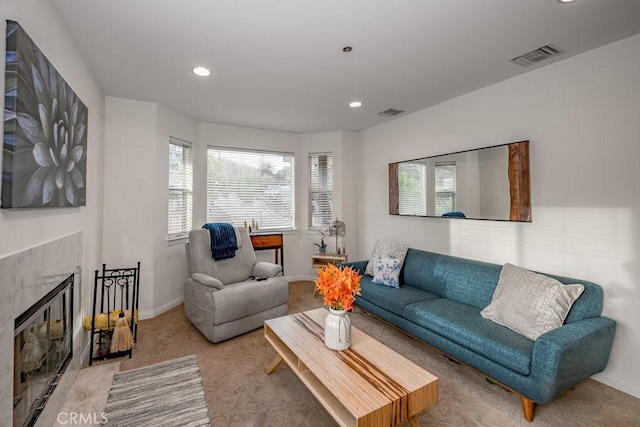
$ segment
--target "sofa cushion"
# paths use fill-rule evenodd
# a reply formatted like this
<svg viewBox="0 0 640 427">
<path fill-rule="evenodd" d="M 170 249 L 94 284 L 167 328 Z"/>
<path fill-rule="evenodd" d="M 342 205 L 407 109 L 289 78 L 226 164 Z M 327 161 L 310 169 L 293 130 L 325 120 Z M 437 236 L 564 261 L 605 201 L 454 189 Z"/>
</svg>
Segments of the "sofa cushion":
<svg viewBox="0 0 640 427">
<path fill-rule="evenodd" d="M 544 333 L 561 326 L 576 299 L 581 295 L 585 288 L 582 284 L 565 285 L 550 277 L 540 274 L 509 264 L 504 264 L 491 304 L 481 311 L 483 317 L 524 335 L 534 341 Z"/>
<path fill-rule="evenodd" d="M 372 282 L 372 278 L 368 276 L 363 276 L 360 281 L 360 288 L 361 295 L 356 297 L 356 306 L 359 299 L 364 299 L 371 303 L 390 311 L 399 316 L 403 315 L 404 309 L 407 305 L 438 297 L 430 293 L 408 286 L 402 286 L 398 289 L 379 285 Z"/>
<path fill-rule="evenodd" d="M 399 278 L 401 267 L 400 260 L 399 260 L 388 255 L 382 255 L 374 258 L 373 280 L 373 283 L 379 284 L 395 288 L 399 288 Z"/>
<path fill-rule="evenodd" d="M 460 302 L 482 309 L 490 303 L 495 289 L 497 285 L 502 266 L 494 264 L 435 253 L 410 248 L 407 253 L 401 278 L 401 282 L 445 298 Z"/>
<path fill-rule="evenodd" d="M 406 319 L 466 348 L 484 357 L 523 375 L 529 375 L 530 371 L 534 342 L 520 334 L 481 317 L 479 308 L 446 299 L 438 298 L 405 306 L 404 315 Z"/>
<path fill-rule="evenodd" d="M 365 275 L 373 276 L 373 267 L 374 269 L 373 261 L 377 256 L 388 255 L 399 260 L 401 269 L 409 247 L 405 244 L 390 241 L 378 240 L 375 245 L 371 256 L 365 270 Z"/>
</svg>

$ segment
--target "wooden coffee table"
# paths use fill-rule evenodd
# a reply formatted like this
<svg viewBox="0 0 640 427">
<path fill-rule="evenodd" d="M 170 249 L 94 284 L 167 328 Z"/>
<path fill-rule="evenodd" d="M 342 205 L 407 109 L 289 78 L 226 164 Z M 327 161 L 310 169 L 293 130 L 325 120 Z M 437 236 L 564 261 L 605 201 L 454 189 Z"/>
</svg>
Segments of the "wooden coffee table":
<svg viewBox="0 0 640 427">
<path fill-rule="evenodd" d="M 412 426 L 419 426 L 415 415 L 438 401 L 438 378 L 356 328 L 352 326 L 352 344 L 350 349 L 343 351 L 334 351 L 324 346 L 324 320 L 328 311 L 323 308 L 265 321 L 264 330 L 265 337 L 278 353 L 266 374 L 271 374 L 284 360 L 337 422 L 343 426 L 391 426 L 409 420 Z"/>
</svg>

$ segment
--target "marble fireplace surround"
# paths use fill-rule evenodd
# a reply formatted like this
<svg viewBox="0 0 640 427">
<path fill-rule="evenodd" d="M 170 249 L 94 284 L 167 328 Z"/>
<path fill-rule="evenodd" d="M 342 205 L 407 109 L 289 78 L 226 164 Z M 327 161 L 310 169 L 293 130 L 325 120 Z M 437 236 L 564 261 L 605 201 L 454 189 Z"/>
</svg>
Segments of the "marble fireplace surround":
<svg viewBox="0 0 640 427">
<path fill-rule="evenodd" d="M 60 382 L 37 421 L 36 426 L 52 426 L 69 390 L 79 371 L 81 364 L 82 343 L 80 314 L 82 252 L 82 231 L 74 233 L 10 255 L 0 258 L 0 426 L 13 426 L 13 389 L 14 323 L 16 318 L 55 287 L 71 273 L 75 273 L 74 296 L 74 323 L 73 340 L 74 344 L 73 357 Z"/>
</svg>

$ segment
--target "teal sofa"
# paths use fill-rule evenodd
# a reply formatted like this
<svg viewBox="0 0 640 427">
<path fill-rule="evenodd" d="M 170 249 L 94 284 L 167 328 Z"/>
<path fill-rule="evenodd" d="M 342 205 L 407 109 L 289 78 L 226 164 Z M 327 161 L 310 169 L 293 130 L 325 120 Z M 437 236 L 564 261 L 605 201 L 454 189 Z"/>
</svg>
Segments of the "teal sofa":
<svg viewBox="0 0 640 427">
<path fill-rule="evenodd" d="M 585 285 L 585 290 L 572 307 L 563 325 L 542 335 L 535 341 L 482 317 L 480 311 L 490 304 L 503 266 L 409 248 L 400 276 L 400 288 L 396 289 L 374 283 L 371 276 L 363 276 L 361 280 L 361 295 L 356 298 L 357 306 L 433 347 L 452 359 L 470 367 L 482 374 L 490 381 L 501 385 L 519 395 L 525 418 L 532 422 L 536 403 L 547 403 L 589 377 L 604 370 L 607 365 L 616 327 L 615 321 L 602 316 L 603 292 L 601 287 L 591 282 L 552 275 L 547 275 L 565 284 L 579 283 Z M 367 261 L 345 263 L 364 274 Z"/>
</svg>

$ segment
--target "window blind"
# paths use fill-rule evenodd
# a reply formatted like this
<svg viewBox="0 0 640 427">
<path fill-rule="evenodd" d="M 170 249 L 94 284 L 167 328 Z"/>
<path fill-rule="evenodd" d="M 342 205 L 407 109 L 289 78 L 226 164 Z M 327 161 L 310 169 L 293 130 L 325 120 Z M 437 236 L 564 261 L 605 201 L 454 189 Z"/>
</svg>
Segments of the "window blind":
<svg viewBox="0 0 640 427">
<path fill-rule="evenodd" d="M 170 138 L 169 149 L 169 186 L 168 209 L 168 235 L 169 239 L 183 238 L 187 236 L 192 227 L 192 185 L 193 179 L 192 156 L 192 148 L 190 143 L 174 138 Z"/>
<path fill-rule="evenodd" d="M 309 154 L 309 161 L 309 229 L 321 229 L 330 227 L 333 219 L 333 204 L 332 200 L 333 178 L 333 158 L 332 154 L 323 153 L 319 154 Z"/>
<path fill-rule="evenodd" d="M 451 212 L 456 210 L 456 165 L 454 161 L 449 163 L 436 163 L 435 168 L 435 215 L 440 216 L 446 213 Z"/>
<path fill-rule="evenodd" d="M 427 214 L 426 201 L 426 163 L 400 163 L 398 169 L 399 210 L 399 215 L 420 215 L 424 216 Z"/>
<path fill-rule="evenodd" d="M 246 222 L 250 224 L 255 221 L 261 230 L 294 229 L 294 153 L 285 153 L 232 149 L 216 147 L 209 147 L 207 153 L 207 222 L 228 222 L 240 227 Z"/>
</svg>

